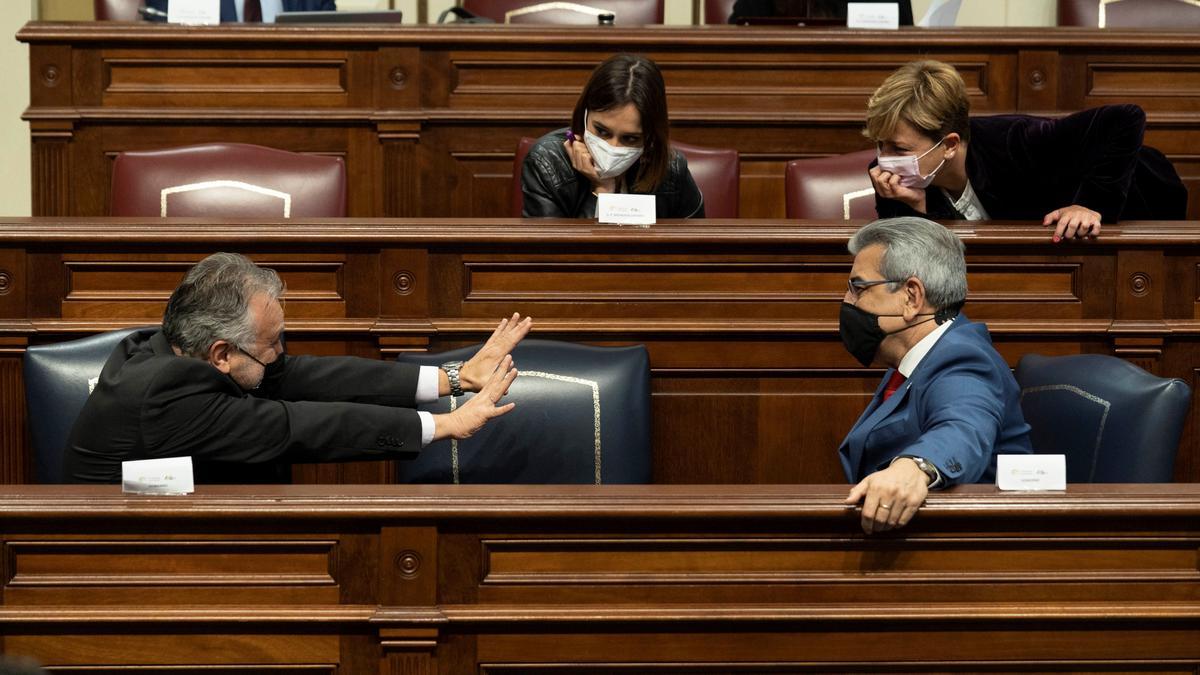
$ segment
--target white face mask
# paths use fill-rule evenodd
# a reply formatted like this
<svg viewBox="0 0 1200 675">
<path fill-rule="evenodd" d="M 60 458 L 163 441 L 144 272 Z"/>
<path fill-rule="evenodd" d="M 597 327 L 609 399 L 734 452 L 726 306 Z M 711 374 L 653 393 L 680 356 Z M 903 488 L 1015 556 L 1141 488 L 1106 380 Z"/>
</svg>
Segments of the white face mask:
<svg viewBox="0 0 1200 675">
<path fill-rule="evenodd" d="M 900 176 L 900 184 L 905 187 L 914 188 L 926 188 L 932 181 L 945 163 L 945 159 L 928 175 L 921 175 L 918 161 L 944 142 L 944 138 L 919 156 L 906 155 L 886 156 L 877 155 L 878 165 L 881 169 Z"/>
<path fill-rule="evenodd" d="M 585 111 L 584 126 L 584 141 L 592 157 L 599 178 L 604 179 L 612 178 L 625 173 L 634 162 L 641 156 L 643 151 L 643 147 L 615 147 L 591 132 L 587 126 L 587 111 Z"/>
</svg>

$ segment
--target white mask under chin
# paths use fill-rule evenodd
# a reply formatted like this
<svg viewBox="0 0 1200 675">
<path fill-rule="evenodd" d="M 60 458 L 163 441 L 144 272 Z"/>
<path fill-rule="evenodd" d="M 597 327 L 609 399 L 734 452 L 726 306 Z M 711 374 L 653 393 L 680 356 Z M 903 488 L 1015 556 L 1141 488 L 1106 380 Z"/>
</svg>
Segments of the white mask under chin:
<svg viewBox="0 0 1200 675">
<path fill-rule="evenodd" d="M 622 175 L 639 159 L 643 152 L 643 148 L 626 146 L 614 147 L 588 130 L 587 125 L 587 114 L 585 111 L 584 126 L 584 141 L 591 155 L 599 178 L 607 179 Z"/>
</svg>

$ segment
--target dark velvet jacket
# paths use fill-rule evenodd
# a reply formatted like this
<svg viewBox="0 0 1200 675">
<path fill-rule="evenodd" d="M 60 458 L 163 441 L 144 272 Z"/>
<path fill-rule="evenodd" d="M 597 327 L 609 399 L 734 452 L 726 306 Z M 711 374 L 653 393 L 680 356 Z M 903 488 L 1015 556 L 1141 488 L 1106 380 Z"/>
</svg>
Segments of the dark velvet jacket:
<svg viewBox="0 0 1200 675">
<path fill-rule="evenodd" d="M 71 432 L 64 458 L 64 482 L 121 482 L 121 461 L 192 456 L 197 483 L 240 483 L 282 482 L 289 463 L 304 462 L 410 458 L 421 449 L 421 422 L 414 408 L 419 367 L 352 357 L 282 356 L 270 365 L 259 389 L 244 392 L 231 378 L 203 360 L 176 355 L 161 330 L 151 335 L 132 334 L 115 347 Z"/>
<path fill-rule="evenodd" d="M 563 128 L 542 136 L 530 149 L 522 166 L 523 217 L 595 218 L 597 201 L 589 181 L 574 169 L 564 146 L 567 128 Z M 663 219 L 703 218 L 705 214 L 702 194 L 688 170 L 686 157 L 680 152 L 673 151 L 666 175 L 653 194 L 656 198 L 656 218 Z M 627 171 L 627 175 L 637 175 L 637 162 Z"/>
<path fill-rule="evenodd" d="M 1145 127 L 1145 114 L 1139 106 L 1129 104 L 1098 107 L 1056 119 L 1014 115 L 971 118 L 971 136 L 967 146 L 966 169 L 972 188 L 990 217 L 999 220 L 1042 220 L 1049 212 L 1075 203 L 1101 213 L 1103 222 L 1122 220 L 1180 220 L 1186 218 L 1187 192 L 1170 161 L 1160 151 L 1142 144 Z M 964 219 L 941 189 L 930 187 L 926 196 L 927 213 L 921 214 L 901 202 L 876 196 L 876 208 L 880 218 L 919 215 L 935 220 L 959 220 Z"/>
</svg>

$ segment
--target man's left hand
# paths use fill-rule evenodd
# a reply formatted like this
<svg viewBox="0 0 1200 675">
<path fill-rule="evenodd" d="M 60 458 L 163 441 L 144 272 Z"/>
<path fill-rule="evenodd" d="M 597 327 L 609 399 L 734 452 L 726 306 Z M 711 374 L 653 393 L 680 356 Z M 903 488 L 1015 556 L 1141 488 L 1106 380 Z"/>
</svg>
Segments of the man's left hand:
<svg viewBox="0 0 1200 675">
<path fill-rule="evenodd" d="M 487 382 L 500 363 L 530 331 L 532 323 L 532 317 L 521 318 L 520 313 L 514 313 L 511 318 L 503 319 L 483 346 L 470 360 L 465 363 L 460 371 L 461 386 L 466 391 L 478 392 Z"/>
<path fill-rule="evenodd" d="M 868 534 L 896 529 L 905 525 L 915 516 L 928 494 L 928 476 L 911 459 L 901 458 L 887 468 L 869 475 L 853 487 L 845 501 L 847 505 L 862 503 L 861 527 Z"/>
</svg>

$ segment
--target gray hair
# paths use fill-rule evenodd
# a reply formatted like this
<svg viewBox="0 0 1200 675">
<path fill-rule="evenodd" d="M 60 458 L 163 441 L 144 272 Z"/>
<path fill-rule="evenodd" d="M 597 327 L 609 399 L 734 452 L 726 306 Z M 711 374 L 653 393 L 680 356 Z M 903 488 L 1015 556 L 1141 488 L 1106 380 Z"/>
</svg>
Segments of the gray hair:
<svg viewBox="0 0 1200 675">
<path fill-rule="evenodd" d="M 967 285 L 964 246 L 958 236 L 938 223 L 920 217 L 899 217 L 877 220 L 861 228 L 849 241 L 848 248 L 852 256 L 872 245 L 879 244 L 885 248 L 880 263 L 880 273 L 887 279 L 906 279 L 914 276 L 924 284 L 928 303 L 936 309 L 944 309 L 961 303 L 966 299 Z M 898 284 L 888 284 L 890 291 L 896 291 Z"/>
<path fill-rule="evenodd" d="M 248 303 L 257 293 L 266 293 L 273 299 L 280 299 L 285 286 L 274 270 L 260 267 L 245 257 L 235 253 L 217 253 L 207 257 L 191 268 L 169 299 L 163 319 L 163 332 L 168 341 L 188 356 L 203 357 L 214 342 L 223 339 L 240 348 L 250 348 L 257 338 Z"/>
</svg>

